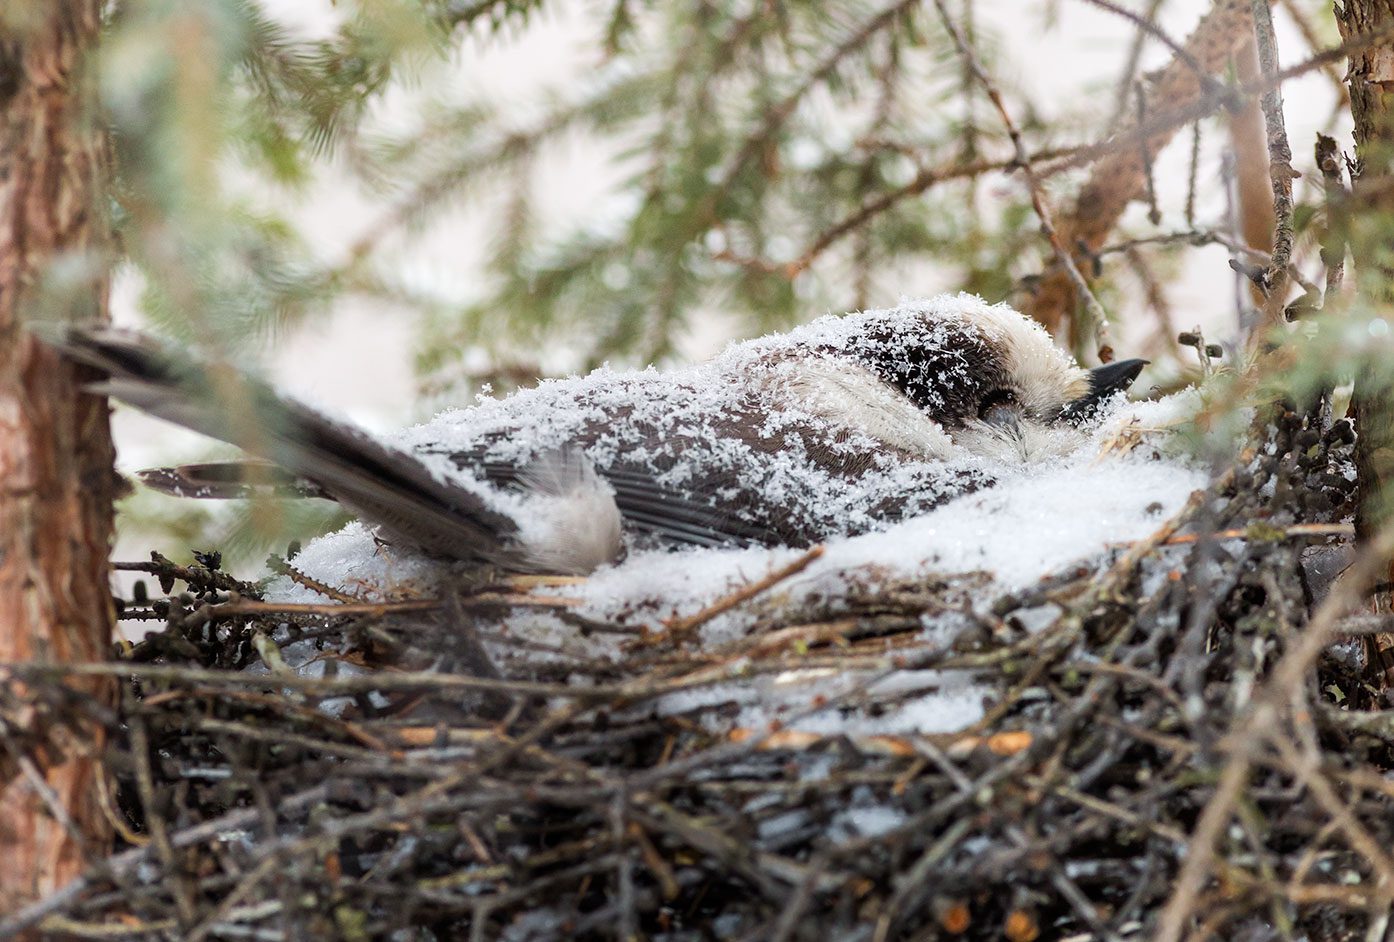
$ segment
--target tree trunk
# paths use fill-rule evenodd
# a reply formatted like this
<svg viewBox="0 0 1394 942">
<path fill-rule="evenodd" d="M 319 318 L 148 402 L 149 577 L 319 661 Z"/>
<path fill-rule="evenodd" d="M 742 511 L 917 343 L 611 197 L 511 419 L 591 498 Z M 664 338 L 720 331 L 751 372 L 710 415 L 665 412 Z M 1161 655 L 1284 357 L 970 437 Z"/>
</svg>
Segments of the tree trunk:
<svg viewBox="0 0 1394 942">
<path fill-rule="evenodd" d="M 80 392 L 83 378 L 24 333 L 22 319 L 41 313 L 46 318 L 105 317 L 108 230 L 103 205 L 104 146 L 93 116 L 93 82 L 82 71 L 100 28 L 100 0 L 52 0 L 0 6 L 0 484 L 0 662 L 93 660 L 107 657 L 115 625 L 108 585 L 108 555 L 112 529 L 113 459 L 106 400 Z M 99 742 L 89 730 L 54 722 L 53 706 L 5 674 L 1 665 L 4 749 L 0 749 L 0 913 L 54 890 L 78 874 L 89 856 L 106 852 L 109 830 L 94 798 Z M 80 688 L 84 695 L 109 699 L 108 686 L 90 683 Z"/>
<path fill-rule="evenodd" d="M 1394 271 L 1388 266 L 1388 234 L 1394 219 L 1394 117 L 1394 43 L 1383 41 L 1351 56 L 1348 77 L 1359 176 L 1354 181 L 1348 235 L 1355 262 L 1358 290 L 1370 307 L 1387 309 L 1394 300 Z M 1391 507 L 1385 483 L 1394 478 L 1394 417 L 1387 378 L 1366 375 L 1358 377 L 1353 402 L 1353 414 L 1359 437 L 1356 449 L 1359 502 L 1356 518 L 1356 541 L 1366 545 L 1391 518 Z M 1394 6 L 1387 0 L 1350 0 L 1332 5 L 1343 39 L 1387 28 L 1394 19 Z M 1390 635 L 1375 639 L 1368 651 L 1374 666 L 1385 672 L 1394 660 L 1389 657 Z M 1377 593 L 1377 607 L 1388 612 L 1389 592 Z M 1392 570 L 1382 580 L 1390 583 Z"/>
</svg>

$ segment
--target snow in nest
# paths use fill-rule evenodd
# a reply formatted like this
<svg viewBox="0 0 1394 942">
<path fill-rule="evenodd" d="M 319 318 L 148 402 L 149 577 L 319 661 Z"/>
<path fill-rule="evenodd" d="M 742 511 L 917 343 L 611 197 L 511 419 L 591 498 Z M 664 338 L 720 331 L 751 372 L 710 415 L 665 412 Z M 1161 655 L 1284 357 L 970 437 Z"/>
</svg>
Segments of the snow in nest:
<svg viewBox="0 0 1394 942">
<path fill-rule="evenodd" d="M 883 531 L 829 541 L 821 559 L 767 594 L 783 603 L 835 599 L 856 585 L 958 573 L 982 573 L 968 595 L 968 604 L 985 608 L 1003 592 L 1025 589 L 1042 578 L 1078 565 L 1101 566 L 1113 558 L 1118 544 L 1147 537 L 1206 482 L 1206 474 L 1186 461 L 1147 444 L 1126 454 L 1099 454 L 1126 428 L 1149 430 L 1164 427 L 1187 415 L 1194 398 L 1185 393 L 1154 403 L 1117 403 L 1081 449 L 1036 467 L 996 467 L 997 485 L 960 498 Z M 980 678 L 945 672 L 903 671 L 878 679 L 865 674 L 798 669 L 795 661 L 788 672 L 719 683 L 674 693 L 641 708 L 667 715 L 693 715 L 723 731 L 737 727 L 760 730 L 777 720 L 788 728 L 829 735 L 899 735 L 954 731 L 977 721 L 994 686 Z M 592 619 L 661 628 L 664 619 L 691 614 L 800 556 L 800 549 L 715 549 L 643 552 L 597 572 L 582 585 L 543 591 L 579 598 L 578 613 Z M 309 576 L 366 597 L 406 597 L 431 593 L 451 569 L 376 542 L 368 528 L 354 524 L 307 545 L 293 562 Z M 551 646 L 554 656 L 500 647 L 493 652 L 507 674 L 526 674 L 528 663 L 540 658 L 623 658 L 618 637 L 598 633 L 585 637 L 554 616 L 518 610 L 507 619 L 506 630 L 514 637 Z M 710 621 L 700 632 L 699 644 L 713 650 L 738 639 L 751 627 L 763 599 Z M 924 620 L 923 643 L 947 643 L 962 623 L 960 615 L 950 612 Z M 283 578 L 270 587 L 267 598 L 284 601 L 325 600 Z"/>
<path fill-rule="evenodd" d="M 714 652 L 747 634 L 763 604 L 820 604 L 832 610 L 849 592 L 878 584 L 968 573 L 953 604 L 986 608 L 997 597 L 1073 566 L 1106 564 L 1116 545 L 1146 537 L 1207 481 L 1203 471 L 1147 442 L 1147 433 L 1184 420 L 1198 405 L 1192 393 L 1152 403 L 1113 402 L 1107 414 L 1065 454 L 1024 465 L 977 460 L 957 465 L 957 473 L 992 485 L 960 496 L 953 487 L 930 488 L 925 512 L 885 529 L 865 517 L 881 496 L 932 483 L 949 465 L 928 461 L 872 470 L 854 489 L 785 453 L 768 455 L 752 466 L 752 454 L 739 441 L 704 449 L 705 459 L 762 482 L 762 499 L 784 505 L 792 495 L 827 495 L 810 512 L 829 535 L 823 557 L 758 600 L 706 623 L 696 642 Z M 470 448 L 483 458 L 517 465 L 562 447 L 618 410 L 638 411 L 653 434 L 636 433 L 634 422 L 602 427 L 586 452 L 600 466 L 650 448 L 654 465 L 674 485 L 712 472 L 684 454 L 681 434 L 707 433 L 706 423 L 751 395 L 748 374 L 763 367 L 771 350 L 850 347 L 865 340 L 866 318 L 923 330 L 923 314 L 938 304 L 951 311 L 983 302 L 961 296 L 904 306 L 896 311 L 822 319 L 788 334 L 737 345 L 707 365 L 670 373 L 619 374 L 604 370 L 448 413 L 396 436 L 395 444 L 420 456 L 437 474 L 458 479 L 463 471 L 451 455 Z M 978 720 L 992 685 L 961 674 L 906 670 L 879 677 L 845 671 L 801 670 L 793 659 L 788 671 L 683 690 L 637 708 L 669 715 L 690 714 L 721 731 L 737 726 L 761 731 L 777 721 L 787 728 L 829 735 L 908 734 L 953 731 Z M 591 619 L 659 629 L 669 617 L 690 615 L 800 556 L 796 549 L 707 549 L 635 552 L 576 586 L 543 591 L 577 598 L 577 613 Z M 366 598 L 430 595 L 452 569 L 377 543 L 368 529 L 357 524 L 307 545 L 293 562 L 306 575 Z M 497 646 L 491 652 L 505 673 L 522 676 L 539 660 L 623 659 L 622 636 L 580 632 L 551 614 L 519 609 L 508 616 L 500 630 L 532 647 Z M 964 622 L 952 606 L 944 614 L 925 617 L 921 641 L 928 646 L 948 642 Z M 765 434 L 780 436 L 782 424 L 816 424 L 819 417 L 786 409 L 769 411 Z M 282 601 L 325 600 L 284 578 L 272 583 L 267 598 Z M 1114 443 L 1140 431 L 1142 447 L 1117 449 Z M 852 434 L 840 443 L 850 449 L 868 446 Z"/>
<path fill-rule="evenodd" d="M 827 542 L 823 558 L 777 588 L 786 601 L 840 595 L 860 576 L 871 573 L 881 582 L 940 574 L 980 572 L 992 581 L 978 592 L 988 602 L 1005 592 L 1018 590 L 1071 565 L 1101 558 L 1112 546 L 1148 536 L 1207 482 L 1205 473 L 1180 456 L 1166 456 L 1149 445 L 1118 456 L 1100 453 L 1126 429 L 1161 430 L 1185 415 L 1192 396 L 1185 392 L 1156 403 L 1115 403 L 1087 441 L 1073 453 L 1031 467 L 994 466 L 997 483 L 884 530 Z M 599 571 L 574 592 L 585 600 L 584 614 L 601 619 L 655 622 L 688 614 L 794 560 L 803 552 L 792 548 L 639 553 L 619 565 Z M 740 610 L 709 622 L 702 635 L 708 646 L 730 641 L 747 627 L 751 617 Z"/>
</svg>

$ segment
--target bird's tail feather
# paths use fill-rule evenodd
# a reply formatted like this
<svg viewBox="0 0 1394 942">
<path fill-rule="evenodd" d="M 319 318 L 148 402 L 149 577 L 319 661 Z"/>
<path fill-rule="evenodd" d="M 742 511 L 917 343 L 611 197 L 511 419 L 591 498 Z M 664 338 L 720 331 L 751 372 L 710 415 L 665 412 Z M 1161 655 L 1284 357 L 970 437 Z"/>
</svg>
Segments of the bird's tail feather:
<svg viewBox="0 0 1394 942">
<path fill-rule="evenodd" d="M 238 446 L 286 471 L 271 482 L 287 485 L 301 478 L 384 530 L 389 537 L 434 554 L 456 559 L 481 561 L 517 571 L 556 571 L 556 553 L 538 559 L 525 545 L 518 521 L 489 502 L 484 492 L 437 476 L 412 455 L 392 449 L 362 432 L 281 396 L 264 383 L 225 366 L 199 363 L 142 334 L 110 328 L 73 328 L 47 339 L 69 357 L 105 372 L 108 379 L 92 384 L 92 391 L 117 398 L 153 415 Z M 205 465 L 204 478 L 216 478 L 234 466 Z M 220 486 L 235 492 L 238 482 L 224 480 Z M 157 484 L 177 483 L 167 478 Z"/>
</svg>

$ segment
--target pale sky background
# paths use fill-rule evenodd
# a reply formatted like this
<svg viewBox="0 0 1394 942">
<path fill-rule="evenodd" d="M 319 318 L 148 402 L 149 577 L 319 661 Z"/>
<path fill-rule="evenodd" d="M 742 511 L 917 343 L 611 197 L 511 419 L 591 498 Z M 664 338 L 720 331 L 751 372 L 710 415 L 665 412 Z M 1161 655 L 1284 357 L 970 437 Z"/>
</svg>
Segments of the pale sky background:
<svg viewBox="0 0 1394 942">
<path fill-rule="evenodd" d="M 415 326 L 408 313 L 382 305 L 347 300 L 328 317 L 313 319 L 305 329 L 277 339 L 264 358 L 264 370 L 286 390 L 381 432 L 426 418 L 410 365 Z M 1081 0 L 977 0 L 979 25 L 996 32 L 1004 50 L 994 69 L 1006 85 L 1021 85 L 1046 119 L 1096 99 L 1101 117 L 1112 111 L 1113 86 L 1134 34 L 1132 25 Z M 583 0 L 547 3 L 524 30 L 510 28 L 481 46 L 470 45 L 448 77 L 462 93 L 485 93 L 523 108 L 541 92 L 582 81 L 600 65 L 593 21 Z M 411 276 L 453 295 L 470 297 L 490 245 L 489 221 L 469 211 L 470 203 L 433 223 L 402 262 Z M 582 219 L 601 210 L 618 171 L 600 150 L 575 145 L 547 158 L 536 194 L 540 207 L 559 221 Z M 329 173 L 292 207 L 322 259 L 334 260 L 375 223 L 382 209 Z M 1234 281 L 1223 248 L 1191 252 L 1187 267 L 1169 288 L 1178 330 L 1201 323 L 1212 338 L 1233 333 Z M 200 446 L 198 437 L 121 409 L 115 419 L 120 468 L 128 470 L 195 456 Z M 1288 129 L 1298 169 L 1310 167 L 1314 132 L 1327 128 L 1335 100 L 1330 79 L 1316 72 L 1285 86 Z M 1163 220 L 1162 230 L 1184 228 L 1179 215 L 1186 185 L 1189 133 L 1183 132 L 1156 160 L 1156 175 L 1162 208 L 1175 208 L 1178 218 Z M 325 34 L 339 15 L 327 0 L 262 0 L 269 12 L 307 37 Z M 901 295 L 930 295 L 950 287 L 949 274 L 928 265 L 907 274 L 905 283 L 872 299 L 876 306 L 894 304 Z M 1211 0 L 1171 0 L 1163 5 L 1162 26 L 1174 39 L 1185 39 Z M 728 323 L 716 316 L 684 340 L 681 353 L 692 360 L 709 356 L 731 339 Z M 1275 12 L 1284 65 L 1306 57 L 1305 46 L 1281 4 Z M 114 292 L 113 313 L 118 323 L 139 324 L 132 279 L 119 278 Z M 1212 195 L 1219 192 L 1221 130 L 1212 124 L 1201 179 Z M 1154 40 L 1146 46 L 1143 71 L 1163 65 L 1171 55 Z M 143 537 L 118 547 L 118 558 L 144 556 L 150 542 Z M 1326 29 L 1331 18 L 1327 7 L 1301 2 Z M 379 111 L 380 121 L 393 121 L 391 95 Z M 1020 186 L 1020 180 L 995 177 L 990 187 Z M 1336 139 L 1349 147 L 1349 128 L 1339 123 Z M 1201 194 L 1198 206 L 1219 206 L 1223 201 Z M 1144 0 L 1122 0 L 1129 9 L 1144 9 Z M 1119 356 L 1128 356 L 1126 337 L 1120 337 Z M 1146 207 L 1131 210 L 1141 219 Z M 828 312 L 810 309 L 809 318 Z"/>
</svg>

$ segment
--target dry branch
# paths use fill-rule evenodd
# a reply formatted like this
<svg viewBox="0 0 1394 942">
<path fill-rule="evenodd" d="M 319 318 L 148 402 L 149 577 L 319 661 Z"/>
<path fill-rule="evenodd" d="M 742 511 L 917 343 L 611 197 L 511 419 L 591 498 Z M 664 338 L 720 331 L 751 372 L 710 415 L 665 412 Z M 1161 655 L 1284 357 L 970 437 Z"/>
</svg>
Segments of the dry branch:
<svg viewBox="0 0 1394 942">
<path fill-rule="evenodd" d="M 1320 254 L 1325 272 L 1325 281 L 1322 294 L 1323 305 L 1337 302 L 1344 278 L 1345 258 L 1347 250 L 1344 215 L 1348 196 L 1339 149 L 1333 137 L 1318 134 L 1314 151 L 1315 163 L 1323 175 L 1324 191 L 1325 225 L 1322 235 Z"/>
<path fill-rule="evenodd" d="M 1222 73 L 1233 55 L 1253 32 L 1249 0 L 1218 0 L 1183 45 L 1189 59 L 1175 59 L 1153 81 L 1146 95 L 1146 114 L 1175 113 L 1202 102 L 1210 91 L 1205 81 L 1188 62 L 1195 62 L 1207 76 Z M 1082 265 L 1088 254 L 1100 250 L 1129 203 L 1146 194 L 1146 169 L 1141 149 L 1137 146 L 1115 148 L 1102 155 L 1070 209 L 1057 217 L 1060 242 L 1074 251 L 1076 264 Z M 1068 322 L 1080 299 L 1067 267 L 1057 265 L 1049 268 L 1026 307 L 1030 314 L 1053 331 Z M 1163 125 L 1141 138 L 1142 147 L 1152 156 L 1160 152 L 1171 139 L 1177 128 Z M 1115 135 L 1115 140 L 1127 138 L 1132 125 Z"/>
<path fill-rule="evenodd" d="M 1271 251 L 1274 231 L 1274 211 L 1263 113 L 1256 98 L 1245 97 L 1241 105 L 1231 109 L 1228 118 L 1230 142 L 1233 154 L 1238 206 L 1238 232 L 1247 246 L 1264 251 Z M 1255 41 L 1250 40 L 1235 54 L 1236 76 L 1243 82 L 1254 82 L 1262 77 Z M 1262 297 L 1254 286 L 1255 302 L 1261 303 Z"/>
<path fill-rule="evenodd" d="M 1113 359 L 1113 352 L 1109 342 L 1108 317 L 1094 296 L 1074 259 L 1068 243 L 1063 240 L 1049 210 L 1040 177 L 1033 165 L 1021 134 L 992 78 L 978 59 L 959 26 L 950 16 L 942 0 L 933 0 L 945 27 L 953 39 L 957 51 L 992 103 L 1011 141 L 1017 166 L 1025 178 L 1032 205 L 1044 234 L 1052 248 L 1057 265 L 1068 277 L 1079 299 L 1084 303 L 1095 331 L 1100 361 L 1107 363 Z"/>
<path fill-rule="evenodd" d="M 1284 297 L 1288 279 L 1287 272 L 1293 250 L 1293 179 L 1297 175 L 1291 165 L 1292 154 L 1286 133 L 1280 84 L 1273 84 L 1260 98 L 1266 132 L 1275 227 L 1272 243 L 1272 259 L 1259 284 L 1265 295 L 1264 312 L 1267 323 L 1277 323 L 1283 319 Z M 1279 69 L 1278 56 L 1269 0 L 1253 0 L 1254 30 L 1261 71 L 1267 82 L 1275 82 Z"/>
</svg>

